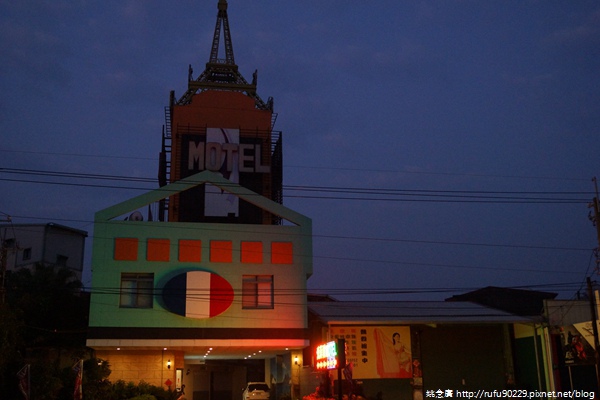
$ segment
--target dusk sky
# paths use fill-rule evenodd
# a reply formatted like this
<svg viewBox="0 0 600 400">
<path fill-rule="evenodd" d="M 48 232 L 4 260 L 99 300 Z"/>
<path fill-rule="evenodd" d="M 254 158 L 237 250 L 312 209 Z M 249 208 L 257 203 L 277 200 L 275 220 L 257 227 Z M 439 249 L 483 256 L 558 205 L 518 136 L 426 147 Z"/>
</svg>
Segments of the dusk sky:
<svg viewBox="0 0 600 400">
<path fill-rule="evenodd" d="M 228 14 L 236 63 L 248 82 L 258 69 L 258 94 L 265 100 L 272 95 L 278 118 L 274 129 L 283 132 L 284 205 L 313 219 L 314 275 L 308 280 L 309 290 L 343 299 L 441 299 L 486 286 L 518 287 L 559 293 L 559 298 L 573 298 L 578 290 L 585 291 L 586 276 L 598 281 L 594 252 L 599 243 L 587 207 L 595 195 L 593 178 L 600 175 L 600 3 L 596 1 L 486 0 L 426 1 L 290 0 L 268 1 L 229 0 Z M 10 214 L 13 224 L 55 222 L 89 232 L 84 285 L 89 286 L 94 213 L 155 188 L 164 114 L 171 89 L 179 98 L 187 88 L 188 64 L 200 75 L 209 59 L 218 0 L 174 1 L 0 1 L 0 218 Z"/>
</svg>

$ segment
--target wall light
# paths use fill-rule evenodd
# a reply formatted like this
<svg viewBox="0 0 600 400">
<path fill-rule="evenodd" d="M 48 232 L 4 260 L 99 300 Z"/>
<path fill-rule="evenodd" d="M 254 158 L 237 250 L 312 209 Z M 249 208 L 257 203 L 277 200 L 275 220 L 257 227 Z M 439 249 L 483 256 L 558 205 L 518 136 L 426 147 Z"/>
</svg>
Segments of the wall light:
<svg viewBox="0 0 600 400">
<path fill-rule="evenodd" d="M 167 367 L 170 371 L 171 365 L 171 363 L 170 358 L 167 362 Z"/>
<path fill-rule="evenodd" d="M 294 361 L 295 361 L 295 365 L 298 365 L 299 361 L 299 357 L 297 356 L 295 356 Z"/>
</svg>

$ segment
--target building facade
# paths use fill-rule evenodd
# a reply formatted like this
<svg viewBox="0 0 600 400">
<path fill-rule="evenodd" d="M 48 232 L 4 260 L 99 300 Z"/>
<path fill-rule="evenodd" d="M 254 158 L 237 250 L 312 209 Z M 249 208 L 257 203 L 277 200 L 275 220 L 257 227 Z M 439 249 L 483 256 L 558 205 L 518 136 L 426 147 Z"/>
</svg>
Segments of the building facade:
<svg viewBox="0 0 600 400">
<path fill-rule="evenodd" d="M 281 133 L 273 130 L 275 118 L 272 98 L 265 102 L 256 94 L 257 72 L 249 83 L 239 72 L 233 56 L 226 1 L 219 0 L 216 27 L 209 61 L 204 72 L 195 78 L 190 65 L 187 92 L 177 100 L 173 91 L 166 109 L 159 166 L 159 188 L 96 213 L 92 262 L 92 289 L 88 343 L 99 358 L 107 360 L 111 366 L 111 380 L 140 381 L 185 392 L 188 398 L 203 399 L 236 398 L 249 381 L 267 381 L 277 397 L 290 391 L 291 362 L 308 346 L 306 283 L 312 272 L 312 223 L 310 219 L 281 205 L 282 160 Z M 217 56 L 222 32 L 226 58 Z M 154 217 L 143 218 L 146 209 L 157 206 Z"/>
<path fill-rule="evenodd" d="M 66 268 L 71 271 L 76 279 L 81 280 L 84 262 L 85 241 L 88 235 L 85 231 L 54 223 L 47 223 L 43 224 L 0 224 L 0 238 L 2 246 L 2 250 L 6 255 L 3 264 L 7 271 L 17 271 L 24 268 L 32 268 L 37 264 L 61 268 Z"/>
<path fill-rule="evenodd" d="M 211 171 L 205 171 L 96 213 L 89 331 L 87 345 L 95 350 L 97 357 L 108 360 L 112 370 L 111 380 L 143 381 L 161 386 L 186 387 L 186 393 L 196 393 L 201 396 L 243 387 L 247 379 L 284 384 L 292 353 L 298 353 L 309 344 L 307 334 L 306 281 L 312 273 L 311 220 L 230 181 Z M 168 222 L 126 220 L 122 217 L 161 199 L 167 193 L 176 195 L 206 182 L 287 221 L 290 225 L 270 225 Z"/>
<path fill-rule="evenodd" d="M 513 389 L 519 384 L 515 378 L 519 367 L 515 360 L 515 328 L 520 327 L 525 331 L 541 324 L 542 316 L 520 316 L 470 302 L 394 301 L 342 301 L 338 302 L 309 302 L 311 321 L 311 350 L 305 352 L 305 356 L 312 355 L 319 344 L 344 338 L 346 346 L 346 361 L 349 365 L 342 375 L 344 393 L 360 394 L 367 398 L 407 398 L 418 399 L 445 396 L 446 391 L 492 390 Z M 338 392 L 337 371 L 332 371 L 333 389 Z M 301 387 L 300 393 L 305 394 L 312 392 L 314 388 Z M 543 363 L 541 374 L 545 374 Z M 543 385 L 538 388 L 542 390 L 547 387 Z"/>
</svg>

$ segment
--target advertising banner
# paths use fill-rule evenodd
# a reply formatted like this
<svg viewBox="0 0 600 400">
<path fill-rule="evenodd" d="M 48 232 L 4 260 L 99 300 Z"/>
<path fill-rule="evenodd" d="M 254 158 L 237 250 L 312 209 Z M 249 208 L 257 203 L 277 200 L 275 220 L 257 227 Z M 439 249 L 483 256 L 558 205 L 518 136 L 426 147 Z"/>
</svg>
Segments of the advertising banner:
<svg viewBox="0 0 600 400">
<path fill-rule="evenodd" d="M 353 379 L 408 378 L 413 378 L 413 362 L 411 354 L 411 345 L 410 326 L 369 326 L 359 327 L 353 326 L 347 327 L 338 326 L 330 328 L 331 339 L 345 338 L 347 346 L 347 362 L 352 364 L 352 373 Z"/>
</svg>

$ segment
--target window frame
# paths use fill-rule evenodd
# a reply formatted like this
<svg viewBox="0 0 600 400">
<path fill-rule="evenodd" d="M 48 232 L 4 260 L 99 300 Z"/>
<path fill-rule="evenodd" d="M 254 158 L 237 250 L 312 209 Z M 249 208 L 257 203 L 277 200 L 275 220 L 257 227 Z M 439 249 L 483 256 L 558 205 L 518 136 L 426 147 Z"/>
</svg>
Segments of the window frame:
<svg viewBox="0 0 600 400">
<path fill-rule="evenodd" d="M 274 309 L 274 275 L 242 275 L 242 309 Z"/>
<path fill-rule="evenodd" d="M 127 273 L 123 272 L 120 279 L 119 306 L 121 308 L 132 309 L 149 309 L 153 308 L 154 300 L 154 273 Z M 124 287 L 125 282 L 131 284 L 131 287 Z"/>
<path fill-rule="evenodd" d="M 23 249 L 22 259 L 23 261 L 27 261 L 31 260 L 32 256 L 32 248 L 30 247 Z"/>
</svg>

